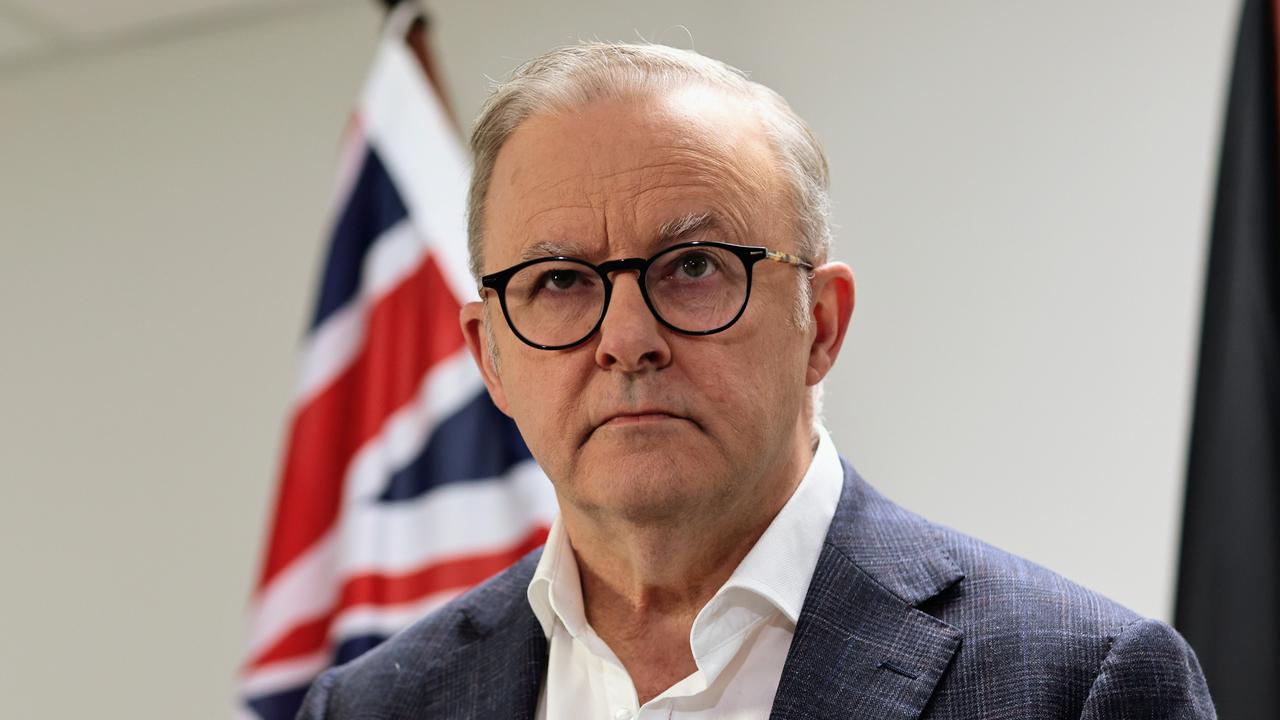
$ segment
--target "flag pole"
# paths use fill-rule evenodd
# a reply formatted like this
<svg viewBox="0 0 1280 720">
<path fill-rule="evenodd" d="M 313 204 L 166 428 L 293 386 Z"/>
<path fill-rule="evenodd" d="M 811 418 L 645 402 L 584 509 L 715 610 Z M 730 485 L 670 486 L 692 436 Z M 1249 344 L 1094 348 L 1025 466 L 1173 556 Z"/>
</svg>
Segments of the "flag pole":
<svg viewBox="0 0 1280 720">
<path fill-rule="evenodd" d="M 450 96 L 444 85 L 441 72 L 430 42 L 432 22 L 430 15 L 418 0 L 381 0 L 387 11 L 386 23 L 387 29 L 402 36 L 417 60 L 428 82 L 441 102 L 454 129 L 461 135 L 461 127 L 453 107 Z"/>
</svg>

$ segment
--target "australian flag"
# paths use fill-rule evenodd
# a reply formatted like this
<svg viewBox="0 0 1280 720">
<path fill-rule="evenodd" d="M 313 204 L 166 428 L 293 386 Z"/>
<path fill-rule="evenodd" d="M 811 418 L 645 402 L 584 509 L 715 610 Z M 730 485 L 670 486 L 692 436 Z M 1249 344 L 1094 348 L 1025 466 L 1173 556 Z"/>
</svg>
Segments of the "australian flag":
<svg viewBox="0 0 1280 720">
<path fill-rule="evenodd" d="M 312 680 L 327 667 L 349 661 L 469 587 L 498 572 L 541 543 L 556 509 L 549 483 L 532 460 L 513 423 L 492 406 L 457 323 L 460 306 L 477 295 L 467 267 L 465 214 L 468 166 L 452 123 L 405 37 L 414 16 L 412 3 L 403 3 L 391 15 L 348 133 L 330 245 L 314 314 L 306 333 L 265 561 L 250 606 L 247 654 L 239 675 L 238 717 L 271 720 L 293 719 Z"/>
</svg>

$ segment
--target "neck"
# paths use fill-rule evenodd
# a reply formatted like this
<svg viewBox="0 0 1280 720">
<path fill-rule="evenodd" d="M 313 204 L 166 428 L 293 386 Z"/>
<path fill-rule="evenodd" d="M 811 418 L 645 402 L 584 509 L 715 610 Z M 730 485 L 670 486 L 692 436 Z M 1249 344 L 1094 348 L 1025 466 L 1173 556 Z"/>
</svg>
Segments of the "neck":
<svg viewBox="0 0 1280 720">
<path fill-rule="evenodd" d="M 751 478 L 733 478 L 737 491 L 729 502 L 686 513 L 668 522 L 635 521 L 602 512 L 586 512 L 562 501 L 562 521 L 571 542 L 578 563 L 585 614 L 593 629 L 613 650 L 637 682 L 649 655 L 677 656 L 687 661 L 672 674 L 677 681 L 694 668 L 688 640 L 694 618 L 734 571 L 796 489 L 813 458 L 815 443 L 807 425 L 796 433 L 795 443 Z M 660 692 L 671 678 L 662 678 L 654 687 Z"/>
<path fill-rule="evenodd" d="M 625 523 L 565 522 L 580 569 L 585 610 L 594 627 L 598 624 L 594 616 L 609 612 L 631 615 L 638 619 L 650 614 L 692 616 L 715 593 L 754 545 L 782 504 L 771 501 L 768 505 L 770 513 L 737 518 L 709 518 L 689 524 L 638 527 Z"/>
</svg>

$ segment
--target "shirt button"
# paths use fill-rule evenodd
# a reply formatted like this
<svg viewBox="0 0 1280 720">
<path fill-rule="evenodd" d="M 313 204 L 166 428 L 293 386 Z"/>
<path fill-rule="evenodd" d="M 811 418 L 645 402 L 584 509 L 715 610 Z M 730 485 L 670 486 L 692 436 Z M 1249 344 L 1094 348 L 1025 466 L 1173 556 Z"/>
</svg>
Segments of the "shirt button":
<svg viewBox="0 0 1280 720">
<path fill-rule="evenodd" d="M 614 720 L 629 720 L 632 718 L 632 714 L 628 708 L 619 708 L 614 712 L 613 717 Z"/>
</svg>

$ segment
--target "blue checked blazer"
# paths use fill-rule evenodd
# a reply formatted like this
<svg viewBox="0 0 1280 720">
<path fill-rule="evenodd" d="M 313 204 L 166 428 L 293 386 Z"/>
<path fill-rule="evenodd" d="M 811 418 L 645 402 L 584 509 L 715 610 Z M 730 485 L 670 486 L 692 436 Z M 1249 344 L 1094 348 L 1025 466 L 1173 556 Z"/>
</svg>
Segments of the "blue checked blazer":
<svg viewBox="0 0 1280 720">
<path fill-rule="evenodd" d="M 961 534 L 933 524 L 883 498 L 845 462 L 845 485 L 799 619 L 775 699 L 771 718 L 961 719 L 1019 720 L 1059 718 L 1145 720 L 1216 717 L 1198 661 L 1185 640 L 1166 624 L 1142 617 L 1047 570 Z M 548 643 L 525 595 L 540 552 L 535 551 L 505 572 L 430 615 L 357 660 L 323 674 L 311 688 L 299 717 L 304 720 L 444 718 L 533 718 L 547 670 Z"/>
</svg>

